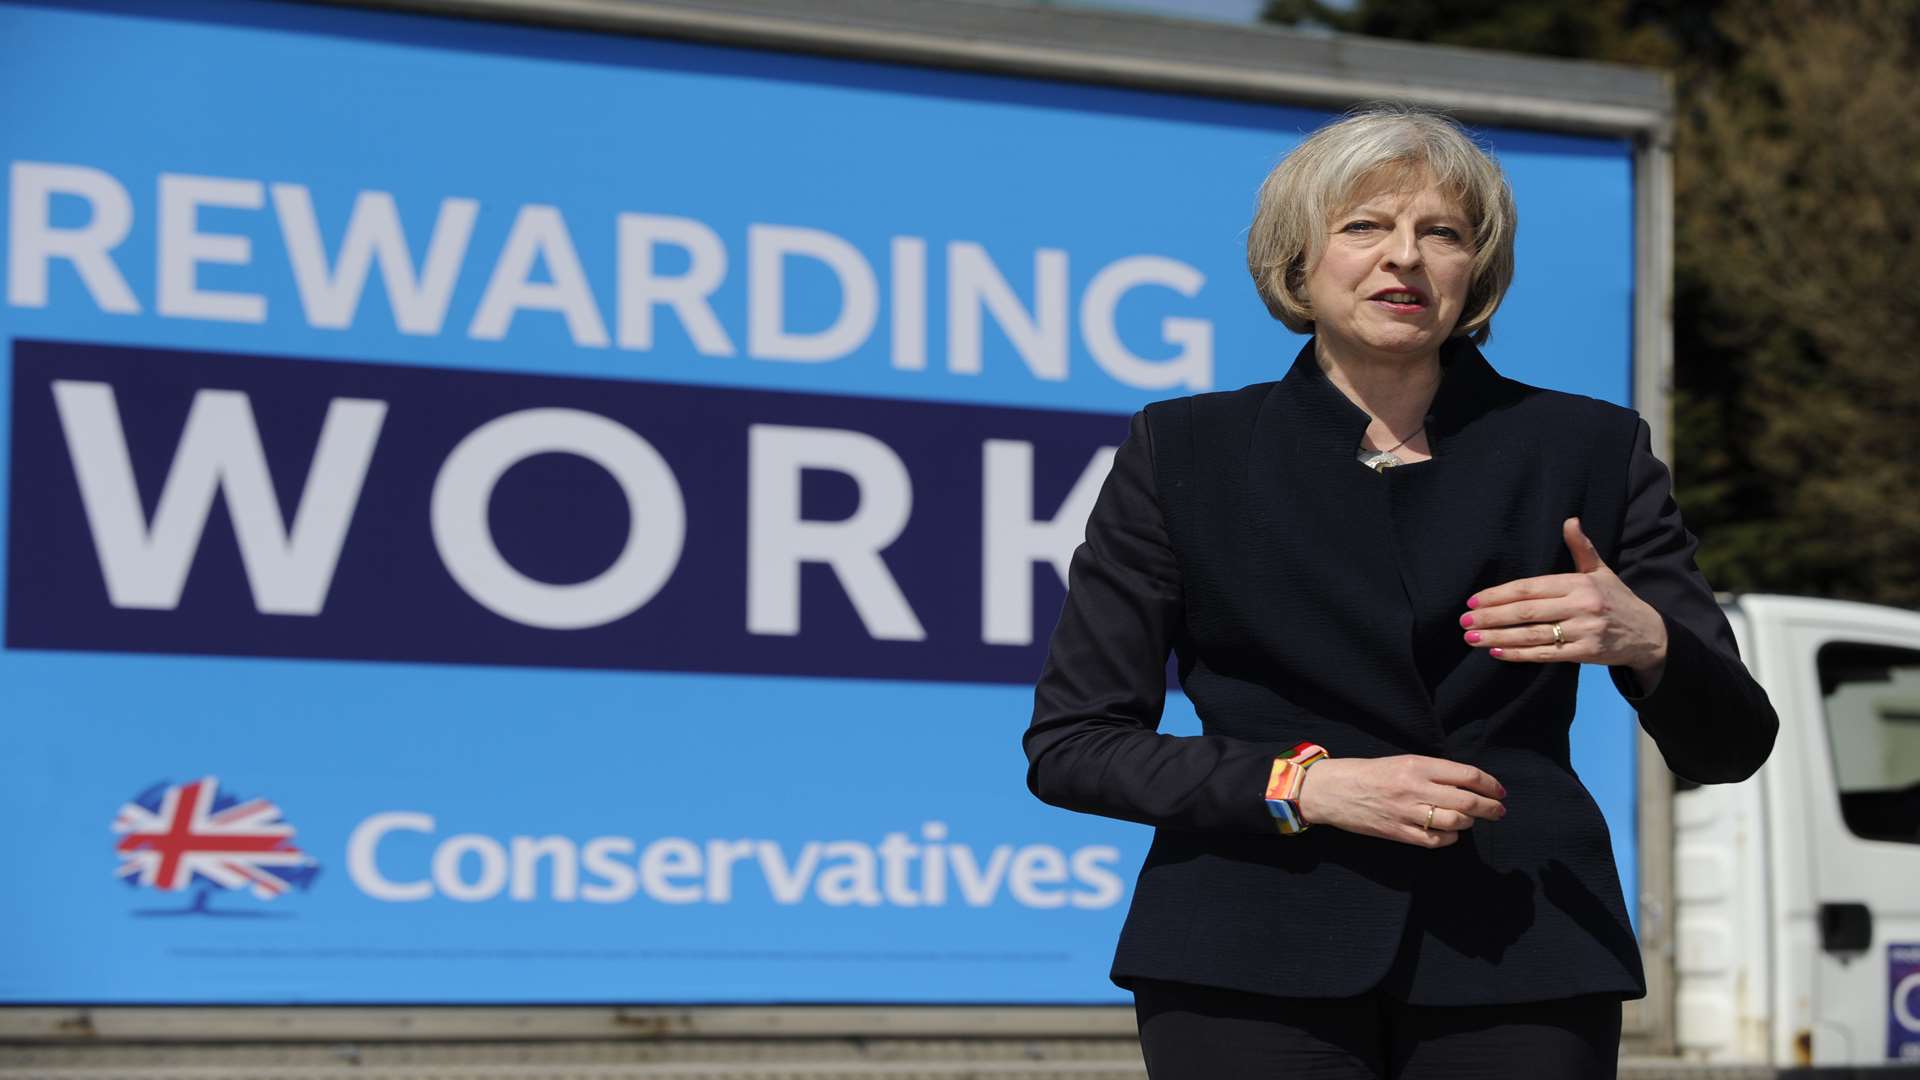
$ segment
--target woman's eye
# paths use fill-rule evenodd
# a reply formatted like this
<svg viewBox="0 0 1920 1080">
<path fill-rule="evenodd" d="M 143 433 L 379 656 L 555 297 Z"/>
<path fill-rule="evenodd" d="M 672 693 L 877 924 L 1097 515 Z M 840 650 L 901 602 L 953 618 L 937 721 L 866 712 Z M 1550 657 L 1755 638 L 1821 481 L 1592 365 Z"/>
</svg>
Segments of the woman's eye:
<svg viewBox="0 0 1920 1080">
<path fill-rule="evenodd" d="M 1459 240 L 1461 235 L 1458 230 L 1445 226 L 1436 226 L 1430 230 L 1431 233 L 1444 239 L 1455 240 Z"/>
<path fill-rule="evenodd" d="M 1351 222 L 1343 226 L 1342 231 L 1347 232 L 1362 232 L 1370 230 L 1374 227 L 1374 223 L 1369 221 L 1360 220 Z"/>
</svg>

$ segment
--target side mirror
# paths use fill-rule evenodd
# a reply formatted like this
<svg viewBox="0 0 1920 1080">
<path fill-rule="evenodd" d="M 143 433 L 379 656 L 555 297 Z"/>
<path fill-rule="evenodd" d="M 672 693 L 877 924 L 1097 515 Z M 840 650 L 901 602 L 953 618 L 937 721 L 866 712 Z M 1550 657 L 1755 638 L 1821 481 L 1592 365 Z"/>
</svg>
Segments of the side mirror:
<svg viewBox="0 0 1920 1080">
<path fill-rule="evenodd" d="M 1834 953 L 1857 953 L 1866 951 L 1872 943 L 1872 919 L 1870 911 L 1864 903 L 1823 903 L 1818 911 L 1822 949 Z"/>
</svg>

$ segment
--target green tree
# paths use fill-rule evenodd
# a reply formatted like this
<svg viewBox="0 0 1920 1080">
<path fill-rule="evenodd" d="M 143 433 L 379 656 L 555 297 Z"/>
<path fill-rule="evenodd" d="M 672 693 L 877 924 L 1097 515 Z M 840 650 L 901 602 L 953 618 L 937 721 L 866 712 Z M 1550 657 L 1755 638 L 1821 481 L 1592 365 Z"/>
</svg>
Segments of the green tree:
<svg viewBox="0 0 1920 1080">
<path fill-rule="evenodd" d="M 1689 525 L 1703 537 L 1702 567 L 1718 587 L 1828 595 L 1920 608 L 1920 302 L 1920 257 L 1913 246 L 1920 209 L 1920 0 L 1780 0 L 1774 3 L 1448 0 L 1414 6 L 1364 0 L 1346 9 L 1311 0 L 1270 0 L 1267 19 L 1377 36 L 1655 66 L 1671 71 L 1676 89 L 1675 476 Z"/>
<path fill-rule="evenodd" d="M 1350 6 L 1329 4 L 1321 0 L 1267 0 L 1265 20 L 1288 25 L 1316 25 L 1348 33 L 1458 46 L 1674 68 L 1686 57 L 1724 54 L 1725 43 L 1715 23 L 1723 0 L 1585 0 L 1430 0 L 1420 3 L 1392 3 L 1364 0 Z"/>
</svg>

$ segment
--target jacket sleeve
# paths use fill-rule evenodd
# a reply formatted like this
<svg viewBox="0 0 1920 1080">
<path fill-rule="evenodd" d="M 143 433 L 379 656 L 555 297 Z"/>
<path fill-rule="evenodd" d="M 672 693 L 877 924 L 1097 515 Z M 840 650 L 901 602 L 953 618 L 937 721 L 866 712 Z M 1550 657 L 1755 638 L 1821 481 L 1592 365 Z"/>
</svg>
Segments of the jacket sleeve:
<svg viewBox="0 0 1920 1080">
<path fill-rule="evenodd" d="M 1671 771 L 1697 783 L 1733 783 L 1751 776 L 1769 756 L 1778 728 L 1778 717 L 1766 694 L 1742 663 L 1729 623 L 1695 562 L 1696 538 L 1686 530 L 1672 496 L 1668 470 L 1651 452 L 1651 432 L 1643 418 L 1638 424 L 1629 473 L 1629 487 L 1619 552 L 1612 566 L 1625 585 L 1662 615 L 1670 643 L 1663 672 L 1650 693 L 1642 694 L 1636 675 L 1625 665 L 1608 668 L 1615 685 L 1637 712 L 1641 724 L 1658 745 Z"/>
<path fill-rule="evenodd" d="M 1182 588 L 1154 485 L 1149 432 L 1144 414 L 1136 414 L 1087 522 L 1085 539 L 1071 558 L 1066 598 L 1036 690 L 1033 718 L 1024 736 L 1029 790 L 1045 802 L 1076 811 L 1184 830 L 1225 830 L 1278 835 L 1263 798 L 1274 755 L 1287 748 L 1218 736 L 1176 736 L 1157 733 L 1165 698 L 1167 661 L 1183 619 Z"/>
</svg>

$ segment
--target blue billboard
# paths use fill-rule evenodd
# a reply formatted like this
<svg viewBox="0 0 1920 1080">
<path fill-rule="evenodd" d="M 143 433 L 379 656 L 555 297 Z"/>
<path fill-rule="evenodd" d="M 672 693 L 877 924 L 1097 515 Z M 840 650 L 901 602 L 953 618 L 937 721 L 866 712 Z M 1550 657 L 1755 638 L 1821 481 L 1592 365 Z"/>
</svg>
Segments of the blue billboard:
<svg viewBox="0 0 1920 1080">
<path fill-rule="evenodd" d="M 1279 378 L 1300 343 L 1270 318 L 1245 275 L 1243 239 L 1255 189 L 1279 156 L 1328 116 L 1309 110 L 880 63 L 333 8 L 211 2 L 0 4 L 0 166 L 4 167 L 0 524 L 6 543 L 0 805 L 26 826 L 0 839 L 18 885 L 0 894 L 0 1001 L 12 1003 L 1081 1003 L 1125 1000 L 1104 976 L 1148 830 L 1044 807 L 1026 792 L 1020 742 L 1071 551 L 1130 413 L 1149 400 Z M 1487 129 L 1520 202 L 1519 275 L 1486 354 L 1508 376 L 1621 403 L 1631 395 L 1632 153 L 1625 141 Z M 1624 882 L 1633 896 L 1633 715 L 1590 668 L 1574 733 L 1574 762 L 1610 820 Z M 1199 730 L 1177 692 L 1163 731 Z"/>
</svg>

